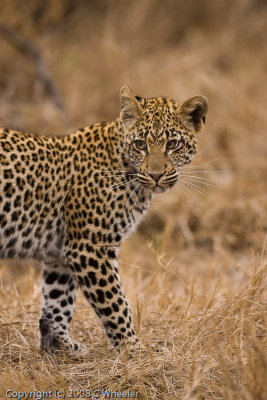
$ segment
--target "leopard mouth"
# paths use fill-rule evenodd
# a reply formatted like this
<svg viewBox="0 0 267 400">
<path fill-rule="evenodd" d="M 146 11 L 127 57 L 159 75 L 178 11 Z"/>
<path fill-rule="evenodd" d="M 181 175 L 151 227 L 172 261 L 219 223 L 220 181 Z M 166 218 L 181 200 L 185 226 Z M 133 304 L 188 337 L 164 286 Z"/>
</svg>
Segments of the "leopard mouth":
<svg viewBox="0 0 267 400">
<path fill-rule="evenodd" d="M 178 180 L 173 180 L 175 181 L 169 182 L 166 184 L 166 182 L 160 183 L 162 184 L 157 183 L 153 188 L 154 193 L 161 193 L 165 192 L 169 190 L 174 186 L 177 181 Z"/>
<path fill-rule="evenodd" d="M 177 179 L 168 180 L 164 179 L 163 182 L 154 180 L 152 181 L 150 177 L 146 177 L 145 175 L 138 175 L 138 180 L 142 185 L 148 189 L 149 189 L 154 193 L 163 193 L 167 191 L 173 186 L 174 186 L 177 181 Z"/>
</svg>

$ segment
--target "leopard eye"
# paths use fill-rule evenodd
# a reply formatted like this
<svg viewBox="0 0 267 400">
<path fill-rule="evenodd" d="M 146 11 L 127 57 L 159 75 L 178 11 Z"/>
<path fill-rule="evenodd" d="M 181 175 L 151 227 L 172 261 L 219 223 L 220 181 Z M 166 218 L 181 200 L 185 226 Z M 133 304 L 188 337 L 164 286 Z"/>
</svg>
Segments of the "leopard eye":
<svg viewBox="0 0 267 400">
<path fill-rule="evenodd" d="M 173 140 L 169 140 L 167 143 L 166 148 L 168 150 L 172 150 L 178 147 L 179 141 L 174 139 Z"/>
<path fill-rule="evenodd" d="M 143 151 L 147 149 L 147 145 L 146 142 L 145 142 L 142 140 L 136 140 L 134 143 L 134 144 L 136 148 L 137 149 Z"/>
</svg>

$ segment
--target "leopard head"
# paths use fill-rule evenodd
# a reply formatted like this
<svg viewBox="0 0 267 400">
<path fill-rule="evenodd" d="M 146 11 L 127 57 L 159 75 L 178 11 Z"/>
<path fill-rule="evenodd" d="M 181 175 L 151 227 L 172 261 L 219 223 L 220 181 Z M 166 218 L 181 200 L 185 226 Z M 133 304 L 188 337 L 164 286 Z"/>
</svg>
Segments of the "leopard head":
<svg viewBox="0 0 267 400">
<path fill-rule="evenodd" d="M 138 181 L 144 186 L 155 192 L 163 192 L 170 188 L 177 182 L 180 169 L 191 161 L 196 152 L 197 144 L 196 134 L 200 131 L 204 123 L 208 108 L 207 99 L 203 96 L 193 96 L 180 104 L 171 99 L 164 97 L 158 97 L 147 99 L 137 96 L 125 85 L 120 90 L 121 110 L 120 118 L 122 123 L 124 134 L 124 145 L 123 156 L 127 164 L 137 175 Z"/>
</svg>

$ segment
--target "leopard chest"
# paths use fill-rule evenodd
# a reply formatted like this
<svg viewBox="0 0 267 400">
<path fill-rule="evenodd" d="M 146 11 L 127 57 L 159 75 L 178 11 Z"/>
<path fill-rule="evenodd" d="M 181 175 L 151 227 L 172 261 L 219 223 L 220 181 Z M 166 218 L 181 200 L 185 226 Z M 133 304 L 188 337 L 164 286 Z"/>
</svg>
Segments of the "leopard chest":
<svg viewBox="0 0 267 400">
<path fill-rule="evenodd" d="M 94 175 L 87 180 L 86 185 L 77 185 L 71 189 L 67 203 L 65 212 L 69 235 L 71 240 L 84 241 L 88 241 L 94 245 L 100 245 L 117 246 L 134 230 L 146 211 L 150 201 L 150 197 L 144 191 L 139 189 L 138 185 L 131 183 L 131 178 L 120 177 L 120 179 L 107 179 L 107 177 L 102 178 Z"/>
</svg>

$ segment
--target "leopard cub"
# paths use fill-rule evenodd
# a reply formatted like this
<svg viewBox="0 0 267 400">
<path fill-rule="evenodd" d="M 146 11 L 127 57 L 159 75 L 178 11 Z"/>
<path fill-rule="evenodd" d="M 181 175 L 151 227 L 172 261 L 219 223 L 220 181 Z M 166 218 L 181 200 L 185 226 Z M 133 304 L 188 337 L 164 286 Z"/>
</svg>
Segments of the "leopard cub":
<svg viewBox="0 0 267 400">
<path fill-rule="evenodd" d="M 206 97 L 194 96 L 180 104 L 166 97 L 144 98 L 135 95 L 126 85 L 120 90 L 121 112 L 117 119 L 109 123 L 98 123 L 78 130 L 71 135 L 60 137 L 45 137 L 4 129 L 0 129 L 0 258 L 35 258 L 43 261 L 42 308 L 40 322 L 41 348 L 53 353 L 58 349 L 86 353 L 86 347 L 69 339 L 69 326 L 72 319 L 77 288 L 81 289 L 103 324 L 107 335 L 113 345 L 120 350 L 125 346 L 136 347 L 140 343 L 134 327 L 131 310 L 120 282 L 117 259 L 120 244 L 135 228 L 147 210 L 154 193 L 165 192 L 176 184 L 182 167 L 190 162 L 196 151 L 196 134 L 204 123 L 208 108 Z"/>
</svg>

